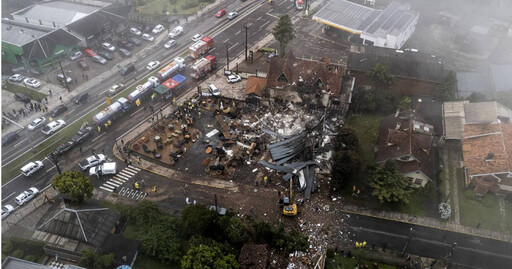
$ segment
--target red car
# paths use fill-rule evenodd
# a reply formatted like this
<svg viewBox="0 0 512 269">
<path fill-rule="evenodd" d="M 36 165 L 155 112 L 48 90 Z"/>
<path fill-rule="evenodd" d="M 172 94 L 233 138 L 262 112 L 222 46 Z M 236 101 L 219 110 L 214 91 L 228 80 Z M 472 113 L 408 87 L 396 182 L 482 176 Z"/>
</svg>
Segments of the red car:
<svg viewBox="0 0 512 269">
<path fill-rule="evenodd" d="M 94 50 L 90 49 L 85 49 L 84 54 L 90 57 L 96 56 L 97 54 Z"/>
<path fill-rule="evenodd" d="M 225 15 L 226 13 L 227 12 L 223 9 L 220 9 L 216 14 L 215 16 L 218 18 L 219 18 Z"/>
</svg>

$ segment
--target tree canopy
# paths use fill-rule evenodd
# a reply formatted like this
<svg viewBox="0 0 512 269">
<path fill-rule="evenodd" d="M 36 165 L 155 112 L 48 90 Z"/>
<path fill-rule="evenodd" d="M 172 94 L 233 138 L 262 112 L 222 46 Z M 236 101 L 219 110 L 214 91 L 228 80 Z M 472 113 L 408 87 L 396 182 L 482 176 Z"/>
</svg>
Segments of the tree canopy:
<svg viewBox="0 0 512 269">
<path fill-rule="evenodd" d="M 396 169 L 396 164 L 392 161 L 387 161 L 384 165 L 375 169 L 371 172 L 370 177 L 370 185 L 372 188 L 372 195 L 377 197 L 381 203 L 403 203 L 407 204 L 409 202 L 409 198 L 412 191 L 409 187 L 405 177 Z"/>
<path fill-rule="evenodd" d="M 281 16 L 279 20 L 277 25 L 273 28 L 272 34 L 273 34 L 276 40 L 280 42 L 280 55 L 282 56 L 286 54 L 286 48 L 288 44 L 294 37 L 294 32 L 293 25 L 291 21 L 291 18 L 286 14 Z"/>
<path fill-rule="evenodd" d="M 393 81 L 393 76 L 389 73 L 389 69 L 386 65 L 379 63 L 377 63 L 369 72 L 369 76 L 378 86 L 382 85 L 387 86 L 387 85 L 391 85 Z"/>
<path fill-rule="evenodd" d="M 194 234 L 201 235 L 205 235 L 212 226 L 214 222 L 216 216 L 214 211 L 208 209 L 203 205 L 189 205 L 184 208 L 182 213 L 181 224 L 182 235 L 187 238 Z"/>
<path fill-rule="evenodd" d="M 333 156 L 331 162 L 331 179 L 330 183 L 333 190 L 335 190 L 349 186 L 358 178 L 362 166 L 362 162 L 360 158 L 354 151 L 350 150 L 344 150 L 342 151 L 336 151 Z"/>
<path fill-rule="evenodd" d="M 235 255 L 231 254 L 226 254 L 222 252 L 220 248 L 216 246 L 212 247 L 207 245 L 200 245 L 191 247 L 181 261 L 181 265 L 183 269 L 206 269 L 211 268 L 234 269 L 241 268 L 236 260 Z"/>
<path fill-rule="evenodd" d="M 54 178 L 52 182 L 52 186 L 58 189 L 59 192 L 63 194 L 68 194 L 71 200 L 77 202 L 81 202 L 93 196 L 93 190 L 94 188 L 90 181 L 88 177 L 81 173 L 76 171 L 69 171 L 61 174 L 57 174 Z"/>
<path fill-rule="evenodd" d="M 337 133 L 333 142 L 334 142 L 334 149 L 335 151 L 346 150 L 356 150 L 358 149 L 360 145 L 358 137 L 356 132 L 353 128 L 345 126 L 338 128 Z"/>
<path fill-rule="evenodd" d="M 79 266 L 87 268 L 104 269 L 111 268 L 115 261 L 114 257 L 115 257 L 113 253 L 106 255 L 102 255 L 96 254 L 92 252 L 89 250 L 85 250 L 84 249 L 83 254 L 78 263 Z"/>
<path fill-rule="evenodd" d="M 440 84 L 436 86 L 435 93 L 436 97 L 440 98 L 444 101 L 451 101 L 455 100 L 456 92 L 456 80 L 455 75 L 453 71 L 450 71 L 445 78 Z"/>
</svg>

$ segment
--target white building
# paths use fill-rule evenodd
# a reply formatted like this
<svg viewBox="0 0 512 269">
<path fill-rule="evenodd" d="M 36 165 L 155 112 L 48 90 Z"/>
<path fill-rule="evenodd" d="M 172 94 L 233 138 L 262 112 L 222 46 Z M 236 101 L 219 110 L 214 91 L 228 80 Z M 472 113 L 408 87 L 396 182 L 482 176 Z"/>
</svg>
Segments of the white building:
<svg viewBox="0 0 512 269">
<path fill-rule="evenodd" d="M 313 17 L 313 19 L 323 24 L 331 26 L 360 36 L 363 40 L 363 44 L 396 49 L 401 48 L 414 32 L 419 16 L 418 12 L 410 10 L 410 6 L 393 2 L 383 10 L 379 10 L 354 3 L 344 0 L 330 0 L 327 4 L 318 11 Z"/>
</svg>

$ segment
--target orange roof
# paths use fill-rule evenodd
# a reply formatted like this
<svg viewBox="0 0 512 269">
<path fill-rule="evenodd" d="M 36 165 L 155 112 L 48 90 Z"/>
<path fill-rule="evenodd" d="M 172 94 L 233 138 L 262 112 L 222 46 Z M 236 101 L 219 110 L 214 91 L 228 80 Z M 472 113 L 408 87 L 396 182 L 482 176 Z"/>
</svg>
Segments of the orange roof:
<svg viewBox="0 0 512 269">
<path fill-rule="evenodd" d="M 257 77 L 252 76 L 248 78 L 246 86 L 246 93 L 247 95 L 252 94 L 254 94 L 261 97 L 263 93 L 263 91 L 267 82 L 267 79 L 258 77 Z"/>
</svg>

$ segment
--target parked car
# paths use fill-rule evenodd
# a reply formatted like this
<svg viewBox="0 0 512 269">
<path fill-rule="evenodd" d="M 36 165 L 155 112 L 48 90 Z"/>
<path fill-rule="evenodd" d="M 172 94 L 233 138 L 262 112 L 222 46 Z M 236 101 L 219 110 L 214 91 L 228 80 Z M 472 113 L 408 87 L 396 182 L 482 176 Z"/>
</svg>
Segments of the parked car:
<svg viewBox="0 0 512 269">
<path fill-rule="evenodd" d="M 61 155 L 66 152 L 72 149 L 75 145 L 76 144 L 72 141 L 68 141 L 68 142 L 62 144 L 58 146 L 54 152 L 53 153 L 58 156 Z"/>
<path fill-rule="evenodd" d="M 72 137 L 71 141 L 72 141 L 76 144 L 83 142 L 85 139 L 91 135 L 92 135 L 92 132 L 93 128 L 91 127 L 85 127 L 78 131 L 76 135 Z"/>
<path fill-rule="evenodd" d="M 3 219 L 9 215 L 13 210 L 14 212 L 14 207 L 10 205 L 7 204 L 2 207 L 2 214 L 1 218 Z"/>
<path fill-rule="evenodd" d="M 179 26 L 178 26 L 171 31 L 170 32 L 168 36 L 171 38 L 174 38 L 182 34 L 183 32 L 183 27 Z"/>
<path fill-rule="evenodd" d="M 225 15 L 226 13 L 227 12 L 223 9 L 220 9 L 215 15 L 215 17 L 219 18 Z"/>
<path fill-rule="evenodd" d="M 109 43 L 108 42 L 104 42 L 102 45 L 102 48 L 108 51 L 114 52 L 115 51 L 115 47 Z"/>
<path fill-rule="evenodd" d="M 73 61 L 83 56 L 82 52 L 78 51 L 74 51 L 76 52 L 72 52 L 70 55 L 70 60 Z"/>
<path fill-rule="evenodd" d="M 131 34 L 133 34 L 137 36 L 140 36 L 142 33 L 139 29 L 135 28 L 130 28 L 130 30 L 129 30 Z"/>
<path fill-rule="evenodd" d="M 270 62 L 270 60 L 274 57 L 279 56 L 275 53 L 272 53 L 267 56 L 267 61 Z"/>
<path fill-rule="evenodd" d="M 142 42 L 140 39 L 134 37 L 130 37 L 126 39 L 126 40 L 136 46 L 140 46 Z"/>
<path fill-rule="evenodd" d="M 62 74 L 63 73 L 61 73 L 57 75 L 57 79 L 60 83 L 65 84 L 67 82 L 69 84 L 73 82 L 73 78 L 72 80 L 71 76 Z"/>
<path fill-rule="evenodd" d="M 127 58 L 125 57 L 130 57 L 131 55 L 131 53 L 127 50 L 123 48 L 120 48 L 118 51 L 121 56 Z"/>
<path fill-rule="evenodd" d="M 146 33 L 142 35 L 142 39 L 146 40 L 147 41 L 152 42 L 154 41 L 154 37 Z"/>
<path fill-rule="evenodd" d="M 35 197 L 39 192 L 40 191 L 36 188 L 32 187 L 25 191 L 19 195 L 15 198 L 15 202 L 20 206 L 24 204 Z"/>
<path fill-rule="evenodd" d="M 148 64 L 146 67 L 146 69 L 151 71 L 152 70 L 153 70 L 159 66 L 160 64 L 160 62 L 158 61 L 153 61 L 149 63 Z"/>
<path fill-rule="evenodd" d="M 104 65 L 107 63 L 107 60 L 104 58 L 98 55 L 96 55 L 92 57 L 92 59 L 93 61 L 101 64 Z"/>
<path fill-rule="evenodd" d="M 41 127 L 44 123 L 46 120 L 46 118 L 44 117 L 39 117 L 32 121 L 27 127 L 31 131 Z"/>
<path fill-rule="evenodd" d="M 130 50 L 133 49 L 134 45 L 126 40 L 119 40 L 117 43 L 118 47 Z"/>
<path fill-rule="evenodd" d="M 117 92 L 125 88 L 123 84 L 116 84 L 109 88 L 109 90 L 107 92 L 108 95 L 111 96 L 115 95 Z"/>
<path fill-rule="evenodd" d="M 241 81 L 241 77 L 238 75 L 229 75 L 227 78 L 227 82 L 230 83 L 235 83 Z"/>
<path fill-rule="evenodd" d="M 97 55 L 97 54 L 94 50 L 90 49 L 85 49 L 84 54 L 87 56 L 92 57 Z"/>
<path fill-rule="evenodd" d="M 31 78 L 27 78 L 23 81 L 25 85 L 35 88 L 39 88 L 41 85 L 41 84 L 38 80 Z"/>
<path fill-rule="evenodd" d="M 15 99 L 24 103 L 30 103 L 31 101 L 30 97 L 29 97 L 23 93 L 17 92 L 19 93 L 15 93 Z"/>
<path fill-rule="evenodd" d="M 100 164 L 106 161 L 106 159 L 105 155 L 101 154 L 97 154 L 97 155 L 90 156 L 88 157 L 83 161 L 79 162 L 79 166 L 82 170 L 86 170 L 86 169 Z"/>
<path fill-rule="evenodd" d="M 98 56 L 100 56 L 106 59 L 107 60 L 112 60 L 114 59 L 113 55 L 109 52 L 105 51 L 100 51 L 99 53 L 98 51 Z"/>
<path fill-rule="evenodd" d="M 9 77 L 9 79 L 10 82 L 19 82 L 23 81 L 25 77 L 23 75 L 19 74 L 15 74 Z"/>
<path fill-rule="evenodd" d="M 28 177 L 33 174 L 45 166 L 43 164 L 41 161 L 36 161 L 34 162 L 30 162 L 22 167 L 20 170 L 24 176 Z"/>
<path fill-rule="evenodd" d="M 77 60 L 77 65 L 83 70 L 89 70 L 89 67 L 85 59 L 83 59 L 78 61 Z"/>
<path fill-rule="evenodd" d="M 123 76 L 125 76 L 135 71 L 136 70 L 134 65 L 133 64 L 129 64 L 125 66 L 119 70 L 119 73 Z"/>
<path fill-rule="evenodd" d="M 9 133 L 2 138 L 2 146 L 5 146 L 15 141 L 19 138 L 19 134 L 18 133 L 13 131 Z"/>
<path fill-rule="evenodd" d="M 236 12 L 230 12 L 227 17 L 227 18 L 231 20 L 237 17 L 238 15 L 238 13 Z"/>
<path fill-rule="evenodd" d="M 59 105 L 55 107 L 51 112 L 52 117 L 55 117 L 63 113 L 69 109 L 64 105 Z"/>
<path fill-rule="evenodd" d="M 164 26 L 160 25 L 158 25 L 154 27 L 152 31 L 153 35 L 154 33 L 155 35 L 160 33 L 165 29 Z"/>
<path fill-rule="evenodd" d="M 192 41 L 196 42 L 197 41 L 201 40 L 203 37 L 203 35 L 201 34 L 196 34 L 192 37 Z"/>
<path fill-rule="evenodd" d="M 170 49 L 170 48 L 175 46 L 177 44 L 175 40 L 174 39 L 170 39 L 172 40 L 167 41 L 164 46 L 166 49 Z"/>
<path fill-rule="evenodd" d="M 84 103 L 82 102 L 87 102 L 89 97 L 89 94 L 87 93 L 85 93 L 74 99 L 75 104 Z"/>
<path fill-rule="evenodd" d="M 51 135 L 52 134 L 66 125 L 66 123 L 62 120 L 61 119 L 48 123 L 42 130 L 42 132 L 47 135 Z"/>
<path fill-rule="evenodd" d="M 220 94 L 220 91 L 219 90 L 215 85 L 211 84 L 208 87 L 208 88 L 212 95 L 217 96 L 221 95 Z"/>
</svg>

